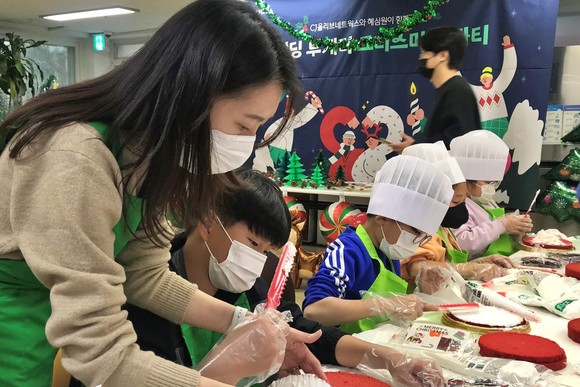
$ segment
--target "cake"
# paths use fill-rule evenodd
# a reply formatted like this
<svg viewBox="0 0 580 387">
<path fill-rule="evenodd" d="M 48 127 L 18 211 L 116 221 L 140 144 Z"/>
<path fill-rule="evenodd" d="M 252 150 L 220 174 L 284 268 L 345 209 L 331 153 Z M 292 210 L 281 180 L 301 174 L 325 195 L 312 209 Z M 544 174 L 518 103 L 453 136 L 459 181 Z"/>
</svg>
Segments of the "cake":
<svg viewBox="0 0 580 387">
<path fill-rule="evenodd" d="M 330 387 L 330 384 L 312 374 L 298 374 L 296 375 L 290 375 L 283 378 L 277 380 L 270 384 L 270 387 Z"/>
<path fill-rule="evenodd" d="M 576 319 L 575 319 L 568 322 L 568 337 L 572 340 L 580 344 L 580 318 Z"/>
<path fill-rule="evenodd" d="M 580 279 L 580 263 L 570 263 L 565 266 L 565 276 L 570 277 L 577 278 L 575 279 Z"/>
<path fill-rule="evenodd" d="M 546 230 L 542 230 L 535 234 L 528 234 L 522 237 L 521 242 L 524 246 L 531 248 L 536 247 L 552 250 L 570 250 L 574 249 L 573 243 L 562 233 L 555 229 L 548 229 Z"/>
<path fill-rule="evenodd" d="M 345 372 L 338 371 L 340 372 L 327 372 L 326 375 L 329 384 L 333 387 L 363 387 L 361 386 L 370 387 L 389 387 L 388 384 L 366 375 L 356 374 Z"/>
<path fill-rule="evenodd" d="M 484 333 L 495 331 L 511 330 L 515 330 L 523 332 L 529 332 L 530 328 L 529 323 L 522 317 L 514 313 L 498 307 L 481 305 L 477 309 L 473 310 L 458 312 L 453 312 L 449 311 L 444 314 L 442 320 L 444 324 L 469 330 Z"/>
<path fill-rule="evenodd" d="M 560 370 L 566 367 L 566 355 L 564 351 L 558 344 L 551 340 L 538 336 L 523 333 L 507 332 L 493 332 L 481 336 L 479 340 L 480 353 L 482 356 L 503 358 L 530 362 L 543 365 L 555 371 Z"/>
</svg>

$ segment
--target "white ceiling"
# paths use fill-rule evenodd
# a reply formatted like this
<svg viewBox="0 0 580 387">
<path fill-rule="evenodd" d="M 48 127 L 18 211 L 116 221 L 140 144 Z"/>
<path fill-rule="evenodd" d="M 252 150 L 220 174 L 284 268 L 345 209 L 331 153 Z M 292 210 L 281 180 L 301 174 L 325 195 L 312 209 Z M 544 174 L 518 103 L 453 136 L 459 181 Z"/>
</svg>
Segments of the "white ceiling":
<svg viewBox="0 0 580 387">
<path fill-rule="evenodd" d="M 172 15 L 193 0 L 0 0 L 0 26 L 8 27 L 14 30 L 33 29 L 39 34 L 44 32 L 48 35 L 57 35 L 75 37 L 82 37 L 94 32 L 106 32 L 111 33 L 113 37 L 121 37 L 140 32 L 148 33 L 157 28 Z M 559 15 L 557 30 L 556 45 L 580 44 L 580 32 L 578 28 L 580 24 L 580 0 L 560 0 Z M 38 15 L 42 15 L 100 8 L 114 5 L 138 9 L 141 11 L 134 14 L 65 22 L 58 22 L 41 19 Z"/>
<path fill-rule="evenodd" d="M 48 31 L 57 32 L 71 36 L 100 32 L 108 32 L 114 35 L 123 33 L 156 29 L 173 14 L 191 2 L 191 0 L 0 0 L 0 25 L 12 24 L 25 25 Z M 108 7 L 109 6 L 121 6 L 141 10 L 134 14 L 61 22 L 46 20 L 38 16 Z"/>
</svg>

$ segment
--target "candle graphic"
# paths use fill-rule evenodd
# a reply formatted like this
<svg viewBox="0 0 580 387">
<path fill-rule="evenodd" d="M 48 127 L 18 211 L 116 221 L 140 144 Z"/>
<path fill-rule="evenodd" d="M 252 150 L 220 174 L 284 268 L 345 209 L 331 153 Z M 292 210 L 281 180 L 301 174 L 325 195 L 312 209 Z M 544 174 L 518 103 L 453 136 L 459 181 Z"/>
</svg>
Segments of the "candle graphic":
<svg viewBox="0 0 580 387">
<path fill-rule="evenodd" d="M 419 108 L 419 98 L 417 97 L 411 101 L 410 106 L 411 111 L 408 117 L 407 122 L 412 128 L 412 135 L 414 136 L 421 131 L 421 122 L 420 122 L 424 115 L 423 110 Z M 412 81 L 410 88 L 410 93 L 414 98 L 417 92 L 416 85 Z"/>
</svg>

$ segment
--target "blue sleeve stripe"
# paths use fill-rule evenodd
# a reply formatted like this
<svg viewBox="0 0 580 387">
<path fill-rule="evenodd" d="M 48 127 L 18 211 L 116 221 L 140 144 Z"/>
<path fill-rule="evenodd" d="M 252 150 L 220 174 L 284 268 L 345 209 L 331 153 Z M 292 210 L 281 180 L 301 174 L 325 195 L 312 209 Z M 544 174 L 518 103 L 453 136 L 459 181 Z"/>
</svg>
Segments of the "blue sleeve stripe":
<svg viewBox="0 0 580 387">
<path fill-rule="evenodd" d="M 345 246 L 338 238 L 328 247 L 326 258 L 324 262 L 326 268 L 330 271 L 330 275 L 334 278 L 335 285 L 340 293 L 340 298 L 343 298 L 344 296 L 349 278 L 345 271 L 344 250 Z"/>
</svg>

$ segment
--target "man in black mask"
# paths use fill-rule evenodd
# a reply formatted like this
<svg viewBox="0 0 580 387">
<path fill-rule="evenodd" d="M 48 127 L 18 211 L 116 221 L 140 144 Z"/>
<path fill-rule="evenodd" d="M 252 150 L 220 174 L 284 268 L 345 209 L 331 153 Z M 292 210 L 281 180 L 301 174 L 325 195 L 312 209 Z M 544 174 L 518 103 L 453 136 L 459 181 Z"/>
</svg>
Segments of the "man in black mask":
<svg viewBox="0 0 580 387">
<path fill-rule="evenodd" d="M 419 139 L 404 134 L 402 143 L 390 145 L 398 153 L 415 142 L 432 143 L 442 140 L 448 149 L 451 140 L 468 132 L 481 128 L 480 116 L 475 96 L 469 84 L 459 73 L 459 67 L 463 59 L 467 43 L 463 31 L 454 27 L 438 27 L 427 32 L 420 40 L 419 73 L 429 79 L 436 89 L 435 101 L 425 131 Z"/>
</svg>

